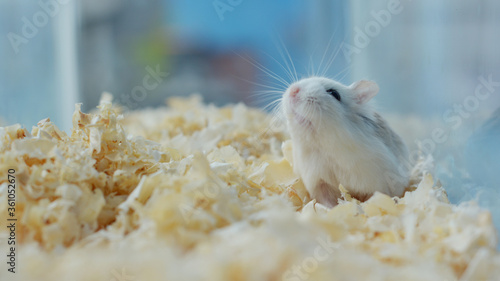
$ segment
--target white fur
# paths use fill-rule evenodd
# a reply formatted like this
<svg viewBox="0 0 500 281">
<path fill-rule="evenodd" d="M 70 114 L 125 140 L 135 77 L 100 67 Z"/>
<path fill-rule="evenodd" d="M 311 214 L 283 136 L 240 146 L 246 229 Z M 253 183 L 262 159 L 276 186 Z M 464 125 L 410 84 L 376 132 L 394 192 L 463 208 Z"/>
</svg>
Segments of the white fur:
<svg viewBox="0 0 500 281">
<path fill-rule="evenodd" d="M 370 195 L 377 191 L 393 196 L 401 196 L 408 182 L 409 171 L 406 165 L 408 156 L 407 149 L 397 135 L 390 130 L 384 121 L 378 118 L 366 102 L 378 93 L 378 86 L 373 82 L 364 80 L 347 86 L 323 77 L 311 77 L 299 81 L 291 85 L 284 94 L 282 103 L 293 145 L 294 170 L 302 179 L 309 193 L 320 202 L 332 206 L 336 205 L 339 194 L 337 187 L 341 184 L 355 194 Z M 341 98 L 340 102 L 325 91 L 331 88 L 336 89 L 340 94 Z M 291 87 L 299 87 L 300 91 L 294 98 L 290 94 Z M 379 127 L 376 122 L 381 122 Z"/>
</svg>

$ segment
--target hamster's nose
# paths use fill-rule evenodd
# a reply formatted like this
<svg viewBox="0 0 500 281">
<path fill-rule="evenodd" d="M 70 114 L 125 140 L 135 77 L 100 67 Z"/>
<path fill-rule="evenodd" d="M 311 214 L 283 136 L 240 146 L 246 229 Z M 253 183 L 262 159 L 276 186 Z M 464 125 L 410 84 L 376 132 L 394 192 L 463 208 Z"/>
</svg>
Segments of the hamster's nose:
<svg viewBox="0 0 500 281">
<path fill-rule="evenodd" d="M 290 95 L 291 97 L 295 97 L 300 91 L 300 88 L 297 86 L 292 86 L 290 89 Z"/>
</svg>

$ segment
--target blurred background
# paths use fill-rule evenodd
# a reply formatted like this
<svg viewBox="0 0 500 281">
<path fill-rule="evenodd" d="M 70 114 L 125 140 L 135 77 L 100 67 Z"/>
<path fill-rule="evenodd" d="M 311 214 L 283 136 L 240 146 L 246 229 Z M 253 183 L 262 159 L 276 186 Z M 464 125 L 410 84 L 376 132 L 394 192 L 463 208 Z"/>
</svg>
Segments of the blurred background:
<svg viewBox="0 0 500 281">
<path fill-rule="evenodd" d="M 374 1 L 232 0 L 212 0 L 208 1 L 180 0 L 39 0 L 0 0 L 0 122 L 2 126 L 19 123 L 29 129 L 40 120 L 48 117 L 64 130 L 69 131 L 75 103 L 82 102 L 85 112 L 95 108 L 103 91 L 113 93 L 115 100 L 130 109 L 164 106 L 166 97 L 201 94 L 205 101 L 220 105 L 239 102 L 262 107 L 278 97 L 280 92 L 259 97 L 258 92 L 283 87 L 280 80 L 291 81 L 286 70 L 296 71 L 299 78 L 316 72 L 349 84 L 359 79 L 374 79 L 382 88 L 375 100 L 378 109 L 404 138 L 414 156 L 420 152 L 432 154 L 435 160 L 435 175 L 446 187 L 451 201 L 455 203 L 473 199 L 493 211 L 495 220 L 500 226 L 500 110 L 495 111 L 500 106 L 500 2 L 493 0 L 446 0 L 442 1 L 378 0 Z"/>
</svg>

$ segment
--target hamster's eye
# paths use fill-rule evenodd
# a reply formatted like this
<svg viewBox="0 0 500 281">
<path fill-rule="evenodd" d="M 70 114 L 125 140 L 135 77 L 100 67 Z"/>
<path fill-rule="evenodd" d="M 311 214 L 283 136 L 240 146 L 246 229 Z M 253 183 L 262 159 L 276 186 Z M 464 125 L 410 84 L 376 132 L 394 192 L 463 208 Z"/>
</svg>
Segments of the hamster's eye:
<svg viewBox="0 0 500 281">
<path fill-rule="evenodd" d="M 339 94 L 337 90 L 333 89 L 329 89 L 325 91 L 330 94 L 340 102 L 341 100 L 340 94 Z"/>
</svg>

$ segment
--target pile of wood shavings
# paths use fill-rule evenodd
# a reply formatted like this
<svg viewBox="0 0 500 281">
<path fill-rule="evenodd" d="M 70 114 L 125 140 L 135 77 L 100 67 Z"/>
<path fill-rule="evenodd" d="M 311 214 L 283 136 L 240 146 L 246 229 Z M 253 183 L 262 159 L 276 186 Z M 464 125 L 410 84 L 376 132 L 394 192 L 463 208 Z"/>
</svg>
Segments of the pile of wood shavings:
<svg viewBox="0 0 500 281">
<path fill-rule="evenodd" d="M 344 199 L 333 210 L 311 201 L 299 178 L 292 172 L 291 143 L 283 127 L 271 128 L 267 114 L 240 104 L 221 108 L 203 104 L 200 98 L 170 99 L 168 108 L 133 112 L 123 117 L 106 96 L 95 114 L 84 114 L 77 105 L 73 118 L 73 129 L 70 136 L 60 130 L 48 119 L 41 121 L 29 132 L 18 125 L 0 128 L 0 171 L 16 170 L 17 259 L 19 266 L 15 274 L 7 272 L 4 261 L 0 273 L 0 280 L 333 280 L 498 280 L 500 273 L 500 254 L 496 251 L 497 239 L 490 213 L 471 203 L 455 205 L 449 203 L 443 188 L 436 186 L 431 176 L 416 168 L 413 179 L 418 187 L 401 198 L 392 198 L 378 193 L 366 202 L 360 203 L 344 191 Z M 7 176 L 0 177 L 0 221 L 7 222 Z M 0 248 L 7 247 L 7 229 L 0 228 Z"/>
</svg>

